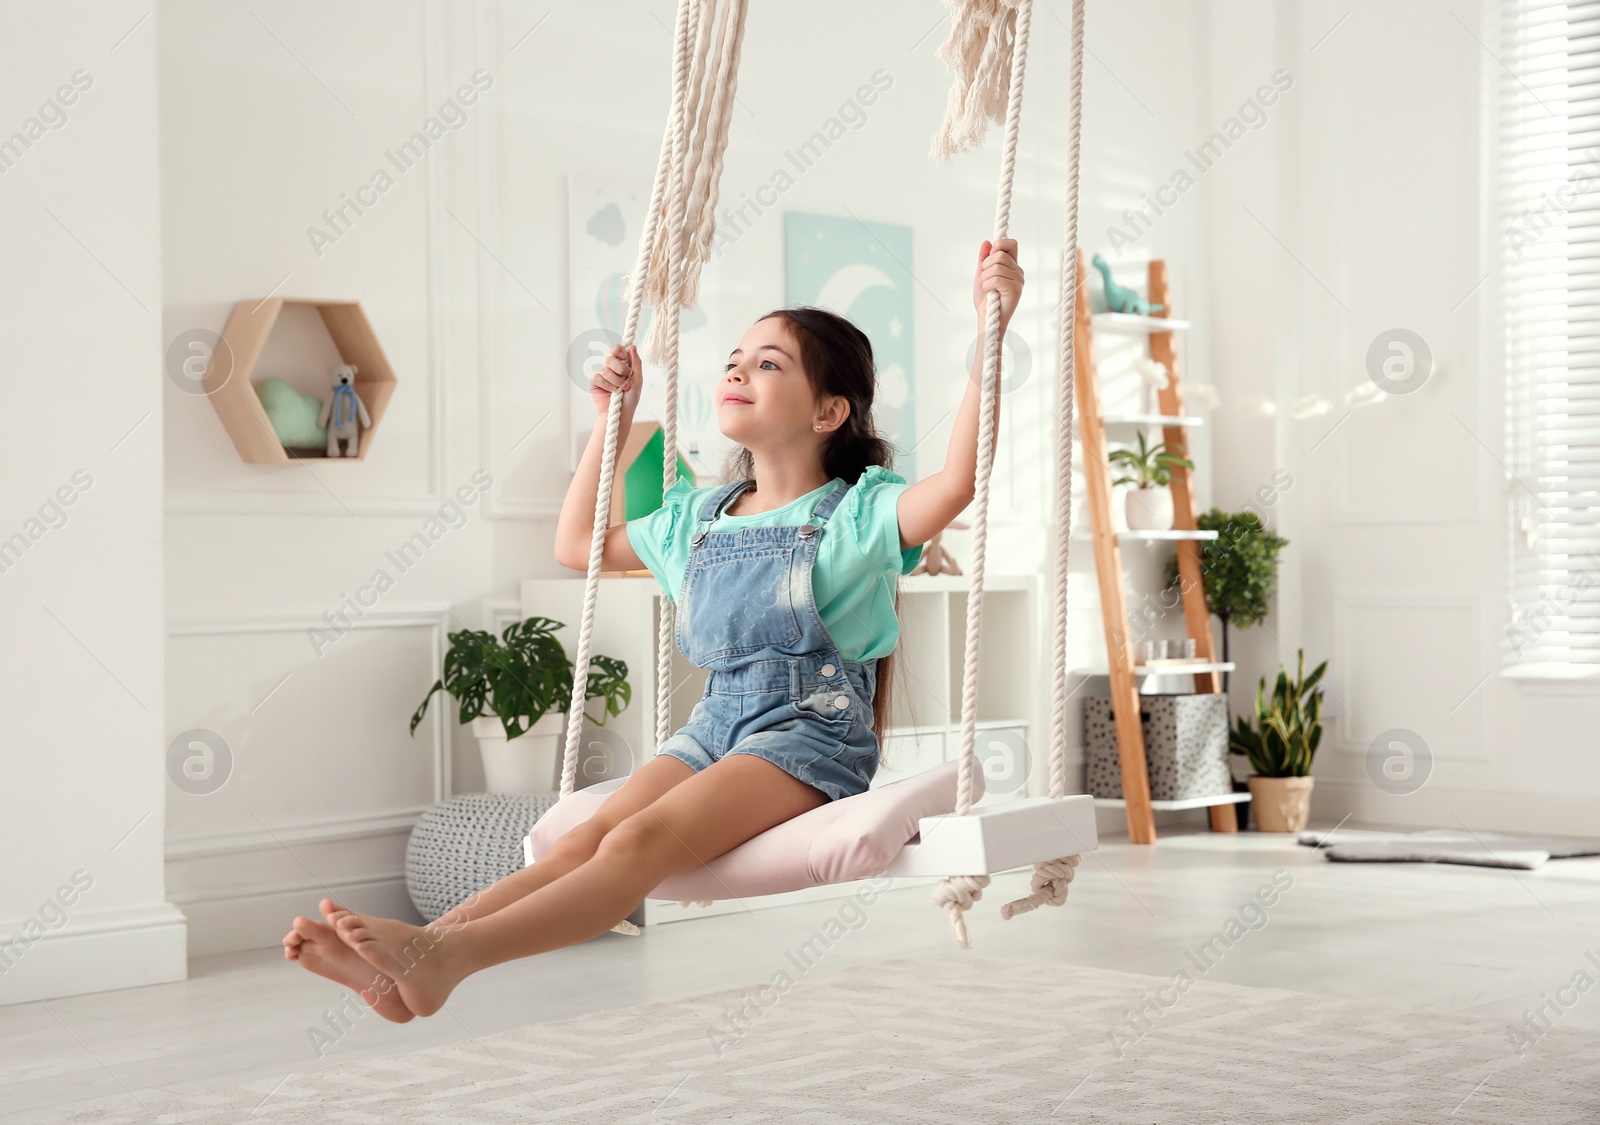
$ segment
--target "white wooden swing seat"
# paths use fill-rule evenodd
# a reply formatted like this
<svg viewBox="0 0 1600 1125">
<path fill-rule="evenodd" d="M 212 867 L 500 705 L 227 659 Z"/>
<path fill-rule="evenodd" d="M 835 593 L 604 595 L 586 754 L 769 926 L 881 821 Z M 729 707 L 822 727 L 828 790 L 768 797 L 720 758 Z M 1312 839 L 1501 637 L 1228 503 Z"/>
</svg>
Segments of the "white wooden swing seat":
<svg viewBox="0 0 1600 1125">
<path fill-rule="evenodd" d="M 1018 799 L 972 809 L 966 816 L 955 816 L 958 762 L 953 761 L 851 797 L 834 800 L 775 826 L 698 867 L 666 878 L 645 898 L 686 903 L 755 897 L 885 875 L 896 877 L 987 875 L 1097 848 L 1093 798 L 1087 795 Z M 625 779 L 613 779 L 562 797 L 535 825 L 523 844 L 527 863 L 541 859 L 561 836 L 592 816 Z M 978 795 L 982 796 L 981 771 L 976 771 Z"/>
</svg>

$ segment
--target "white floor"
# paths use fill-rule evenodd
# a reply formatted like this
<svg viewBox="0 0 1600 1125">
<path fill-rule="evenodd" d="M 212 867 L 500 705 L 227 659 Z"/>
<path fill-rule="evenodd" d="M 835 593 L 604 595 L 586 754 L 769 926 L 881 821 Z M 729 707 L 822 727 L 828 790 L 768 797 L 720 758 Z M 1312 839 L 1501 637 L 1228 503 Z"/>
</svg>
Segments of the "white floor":
<svg viewBox="0 0 1600 1125">
<path fill-rule="evenodd" d="M 1067 906 L 1001 922 L 998 905 L 1028 889 L 1023 873 L 998 877 L 972 914 L 973 954 L 1037 962 L 1091 965 L 1169 978 L 1180 969 L 1202 979 L 1486 1015 L 1511 1025 L 1581 969 L 1600 979 L 1600 915 L 1600 858 L 1553 861 L 1535 873 L 1425 864 L 1337 864 L 1286 837 L 1169 832 L 1155 847 L 1134 847 L 1113 836 L 1082 863 Z M 267 950 L 194 960 L 186 982 L 0 1008 L 0 1120 L 43 1123 L 70 1109 L 129 1100 L 143 1087 L 183 1090 L 275 1076 L 344 1059 L 460 1040 L 593 1011 L 768 982 L 779 968 L 796 975 L 788 954 L 839 911 L 832 900 L 654 927 L 640 937 L 608 935 L 582 946 L 490 970 L 464 983 L 443 1014 L 396 1026 L 367 1013 L 319 1060 L 308 1033 L 345 992 Z M 942 915 L 921 886 L 890 891 L 806 974 L 819 976 L 884 958 L 956 951 Z M 1281 868 L 1294 879 L 1261 928 L 1250 932 L 1202 975 L 1189 956 Z M 1565 1011 L 1561 1025 L 1600 1029 L 1600 989 Z"/>
</svg>

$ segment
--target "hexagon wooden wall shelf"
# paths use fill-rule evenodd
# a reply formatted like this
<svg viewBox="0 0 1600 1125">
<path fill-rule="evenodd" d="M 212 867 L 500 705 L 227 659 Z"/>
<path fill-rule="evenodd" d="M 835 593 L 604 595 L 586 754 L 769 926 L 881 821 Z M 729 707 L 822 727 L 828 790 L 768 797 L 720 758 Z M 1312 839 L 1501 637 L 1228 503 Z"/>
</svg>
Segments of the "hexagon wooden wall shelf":
<svg viewBox="0 0 1600 1125">
<path fill-rule="evenodd" d="M 364 459 L 396 385 L 396 377 L 358 301 L 270 298 L 237 302 L 221 335 L 226 347 L 216 348 L 203 378 L 203 386 L 242 459 L 247 463 L 282 464 L 311 457 L 291 457 L 275 432 L 250 378 L 283 307 L 300 306 L 316 309 L 342 361 L 358 368 L 354 384 L 373 422 L 360 432 L 356 459 Z"/>
</svg>

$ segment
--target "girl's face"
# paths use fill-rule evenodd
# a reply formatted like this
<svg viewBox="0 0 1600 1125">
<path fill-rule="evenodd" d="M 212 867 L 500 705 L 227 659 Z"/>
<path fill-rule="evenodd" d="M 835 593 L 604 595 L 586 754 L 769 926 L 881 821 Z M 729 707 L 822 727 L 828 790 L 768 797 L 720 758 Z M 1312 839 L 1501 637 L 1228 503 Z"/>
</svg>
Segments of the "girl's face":
<svg viewBox="0 0 1600 1125">
<path fill-rule="evenodd" d="M 716 392 L 717 417 L 722 434 L 750 449 L 784 447 L 797 442 L 822 442 L 848 415 L 848 404 L 842 396 L 831 396 L 827 406 L 818 403 L 799 357 L 799 348 L 784 318 L 771 316 L 752 325 L 728 359 L 724 377 Z"/>
</svg>

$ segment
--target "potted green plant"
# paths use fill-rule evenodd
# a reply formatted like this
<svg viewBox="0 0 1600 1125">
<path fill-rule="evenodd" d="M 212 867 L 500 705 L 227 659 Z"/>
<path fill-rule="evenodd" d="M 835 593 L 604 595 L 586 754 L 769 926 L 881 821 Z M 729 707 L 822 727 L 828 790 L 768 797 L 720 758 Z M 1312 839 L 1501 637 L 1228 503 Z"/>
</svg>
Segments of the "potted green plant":
<svg viewBox="0 0 1600 1125">
<path fill-rule="evenodd" d="M 1173 471 L 1177 468 L 1194 469 L 1193 461 L 1168 450 L 1164 442 L 1149 447 L 1143 429 L 1137 435 L 1137 449 L 1116 449 L 1109 452 L 1108 459 L 1111 464 L 1124 467 L 1126 471 L 1113 482 L 1116 486 L 1133 485 L 1125 494 L 1125 523 L 1130 530 L 1166 530 L 1171 529 L 1174 517 L 1172 497 L 1168 489 Z"/>
<path fill-rule="evenodd" d="M 1327 666 L 1326 660 L 1306 675 L 1304 651 L 1299 651 L 1296 677 L 1292 680 L 1280 668 L 1270 699 L 1266 693 L 1266 677 L 1260 679 L 1256 696 L 1254 724 L 1241 715 L 1230 733 L 1230 750 L 1246 756 L 1252 771 L 1247 779 L 1259 829 L 1270 832 L 1297 832 L 1303 830 L 1309 818 L 1310 798 L 1314 780 L 1309 771 L 1322 734 L 1321 715 L 1323 692 L 1318 686 Z"/>
<path fill-rule="evenodd" d="M 1218 532 L 1217 538 L 1200 541 L 1201 566 L 1207 602 L 1212 614 L 1222 621 L 1222 661 L 1229 661 L 1229 625 L 1248 627 L 1264 621 L 1270 609 L 1269 599 L 1275 588 L 1280 550 L 1290 542 L 1266 527 L 1257 512 L 1246 510 L 1230 514 L 1214 507 L 1196 519 L 1197 529 Z M 1176 557 L 1167 561 L 1167 585 L 1170 590 L 1181 582 Z"/>
<path fill-rule="evenodd" d="M 558 789 L 566 719 L 571 707 L 573 664 L 554 633 L 565 625 L 545 617 L 534 616 L 507 626 L 499 639 L 484 630 L 465 630 L 449 633 L 443 676 L 433 684 L 410 721 L 413 736 L 434 694 L 442 690 L 457 700 L 459 722 L 470 726 L 479 743 L 489 792 L 551 792 Z M 625 662 L 594 654 L 587 676 L 586 699 L 602 699 L 602 715 L 597 719 L 585 711 L 586 719 L 602 726 L 632 701 Z"/>
</svg>

